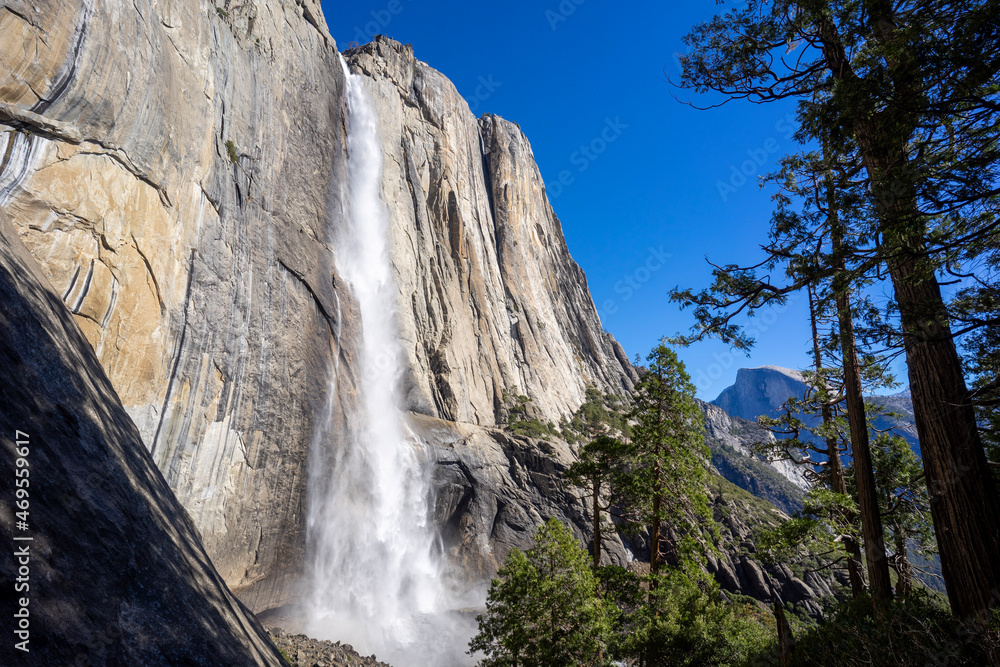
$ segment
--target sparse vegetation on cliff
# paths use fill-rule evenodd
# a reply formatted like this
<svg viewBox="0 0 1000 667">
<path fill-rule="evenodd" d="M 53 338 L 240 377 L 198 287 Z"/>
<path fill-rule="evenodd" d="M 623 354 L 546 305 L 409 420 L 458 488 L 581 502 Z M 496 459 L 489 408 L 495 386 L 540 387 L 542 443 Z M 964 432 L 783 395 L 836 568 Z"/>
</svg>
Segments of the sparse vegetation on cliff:
<svg viewBox="0 0 1000 667">
<path fill-rule="evenodd" d="M 529 414 L 529 404 L 532 400 L 524 395 L 511 395 L 505 390 L 502 398 L 507 414 L 505 428 L 514 435 L 539 439 L 561 438 L 562 434 L 552 422 L 544 423 Z"/>
</svg>

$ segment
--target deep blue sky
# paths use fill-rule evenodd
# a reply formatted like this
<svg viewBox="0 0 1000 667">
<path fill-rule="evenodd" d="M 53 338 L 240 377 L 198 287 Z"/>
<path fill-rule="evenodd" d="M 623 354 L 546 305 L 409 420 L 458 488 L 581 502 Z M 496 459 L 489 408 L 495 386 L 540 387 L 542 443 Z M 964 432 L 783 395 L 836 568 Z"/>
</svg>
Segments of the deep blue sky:
<svg viewBox="0 0 1000 667">
<path fill-rule="evenodd" d="M 762 255 L 758 245 L 766 239 L 773 191 L 759 189 L 757 177 L 775 166 L 778 155 L 796 148 L 787 116 L 795 109 L 790 103 L 757 106 L 737 101 L 718 109 L 699 111 L 676 101 L 673 95 L 702 104 L 709 102 L 672 87 L 666 78 L 680 75 L 675 54 L 685 50 L 681 37 L 694 25 L 726 7 L 711 0 L 689 3 L 634 2 L 626 6 L 606 0 L 512 1 L 497 3 L 415 0 L 383 0 L 379 2 L 322 2 L 328 25 L 341 50 L 378 32 L 413 46 L 416 57 L 449 76 L 477 116 L 488 111 L 518 123 L 530 141 L 571 252 L 584 269 L 604 325 L 624 346 L 629 355 L 646 354 L 661 336 L 688 330 L 694 319 L 666 298 L 673 286 L 704 287 L 711 278 L 706 256 L 719 263 L 755 263 Z M 750 359 L 713 340 L 679 351 L 703 398 L 710 400 L 733 381 L 738 368 L 771 364 L 800 368 L 809 363 L 806 299 L 802 296 L 785 309 L 754 318 L 761 330 Z M 757 171 L 742 183 L 732 172 L 755 158 L 745 168 Z M 720 182 L 731 188 L 722 196 Z"/>
</svg>

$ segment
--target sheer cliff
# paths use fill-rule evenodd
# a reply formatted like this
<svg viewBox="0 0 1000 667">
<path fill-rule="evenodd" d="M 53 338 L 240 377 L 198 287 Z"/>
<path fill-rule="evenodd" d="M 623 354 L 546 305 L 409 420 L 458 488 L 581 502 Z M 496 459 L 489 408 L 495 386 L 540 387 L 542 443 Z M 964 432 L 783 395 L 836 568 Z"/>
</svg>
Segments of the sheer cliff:
<svg viewBox="0 0 1000 667">
<path fill-rule="evenodd" d="M 412 48 L 378 36 L 373 42 L 345 53 L 351 68 L 367 75 L 379 117 L 379 131 L 385 153 L 382 194 L 392 214 L 392 256 L 399 293 L 401 336 L 411 370 L 408 380 L 408 406 L 411 410 L 449 420 L 491 427 L 502 411 L 503 392 L 528 395 L 539 418 L 557 422 L 582 404 L 587 383 L 616 394 L 629 390 L 635 375 L 620 345 L 602 329 L 582 271 L 569 254 L 559 222 L 551 208 L 528 141 L 517 126 L 498 117 L 485 115 L 477 120 L 449 79 L 414 57 Z"/>
<path fill-rule="evenodd" d="M 329 235 L 344 164 L 343 74 L 316 0 L 205 3 L 195 0 L 82 0 L 27 2 L 13 0 L 0 7 L 0 199 L 55 292 L 70 309 L 172 489 L 194 521 L 215 564 L 231 587 L 254 608 L 281 602 L 302 559 L 309 443 L 328 406 L 334 330 L 350 331 L 350 297 L 338 312 Z M 341 345 L 343 383 L 350 387 L 351 345 Z M 333 422 L 343 422 L 347 408 L 337 402 Z"/>
<path fill-rule="evenodd" d="M 404 390 L 412 437 L 428 446 L 435 459 L 435 513 L 445 547 L 464 575 L 473 581 L 491 578 L 511 548 L 528 546 L 533 528 L 552 515 L 564 518 L 583 535 L 589 524 L 582 501 L 560 484 L 561 472 L 574 457 L 568 445 L 513 438 L 499 428 L 506 416 L 505 396 L 529 396 L 532 416 L 546 423 L 571 416 L 584 400 L 588 384 L 617 395 L 628 391 L 637 377 L 619 343 L 602 330 L 583 272 L 569 254 L 559 221 L 551 209 L 529 143 L 516 125 L 492 115 L 476 119 L 451 81 L 413 56 L 412 48 L 379 36 L 371 43 L 344 53 L 351 70 L 364 74 L 378 117 L 378 132 L 384 153 L 381 195 L 390 213 L 390 252 L 398 300 L 399 330 L 406 363 Z M 619 563 L 628 560 L 624 547 L 615 537 L 607 545 Z"/>
<path fill-rule="evenodd" d="M 233 591 L 255 611 L 292 600 L 305 553 L 310 454 L 316 437 L 338 442 L 357 408 L 359 317 L 349 285 L 338 276 L 332 244 L 345 213 L 346 106 L 341 62 L 316 0 L 289 0 L 205 3 L 194 0 L 72 0 L 63 3 L 10 0 L 0 10 L 0 202 L 54 293 L 72 314 L 171 489 L 191 518 L 213 563 Z M 558 488 L 537 443 L 515 441 L 492 429 L 504 413 L 503 392 L 528 395 L 536 418 L 557 421 L 580 405 L 587 384 L 618 393 L 630 387 L 635 375 L 619 345 L 602 330 L 582 272 L 570 256 L 526 139 L 513 124 L 495 117 L 475 118 L 450 82 L 396 42 L 381 39 L 348 55 L 351 67 L 367 75 L 378 106 L 385 161 L 382 196 L 392 212 L 391 243 L 407 369 L 404 380 L 413 436 L 431 444 L 437 458 L 436 508 L 454 555 L 476 577 L 491 574 L 511 546 L 523 546 L 542 516 L 579 514 L 581 503 Z"/>
<path fill-rule="evenodd" d="M 342 443 L 358 410 L 360 313 L 350 286 L 338 272 L 334 242 L 347 217 L 345 72 L 316 0 L 202 2 L 195 0 L 69 0 L 62 3 L 9 0 L 0 11 L 0 203 L 44 278 L 38 283 L 69 312 L 117 394 L 116 428 L 134 443 L 137 433 L 185 512 L 202 545 L 227 586 L 255 612 L 294 602 L 305 557 L 310 476 L 328 474 L 327 462 L 314 459 L 318 441 Z M 474 583 L 492 575 L 511 548 L 528 546 L 533 528 L 551 515 L 567 520 L 584 539 L 591 522 L 584 502 L 559 479 L 575 455 L 568 444 L 513 437 L 502 429 L 505 395 L 527 395 L 532 418 L 556 423 L 579 408 L 589 384 L 614 395 L 628 391 L 637 377 L 620 345 L 602 329 L 583 272 L 571 257 L 526 137 L 515 124 L 494 116 L 475 117 L 450 81 L 396 41 L 381 38 L 344 54 L 350 70 L 363 74 L 376 108 L 383 155 L 381 197 L 390 212 L 390 247 L 405 365 L 403 381 L 408 437 L 430 454 L 436 522 L 453 563 Z M 740 456 L 746 455 L 726 414 L 707 405 L 711 437 Z M 611 561 L 624 564 L 638 548 L 611 534 L 604 545 Z M 731 560 L 732 586 L 746 588 L 748 579 Z M 71 412 L 92 409 L 79 400 L 64 407 Z M 122 405 L 137 428 L 119 418 Z"/>
<path fill-rule="evenodd" d="M 0 535 L 12 554 L 0 562 L 0 581 L 5 589 L 0 602 L 10 635 L 0 648 L 0 663 L 7 665 L 284 665 L 284 661 L 254 617 L 231 593 L 207 556 L 195 526 L 166 483 L 67 307 L 60 301 L 17 236 L 4 211 L 0 211 L 0 430 L 3 434 L 0 463 L 11 481 L 0 486 Z"/>
</svg>

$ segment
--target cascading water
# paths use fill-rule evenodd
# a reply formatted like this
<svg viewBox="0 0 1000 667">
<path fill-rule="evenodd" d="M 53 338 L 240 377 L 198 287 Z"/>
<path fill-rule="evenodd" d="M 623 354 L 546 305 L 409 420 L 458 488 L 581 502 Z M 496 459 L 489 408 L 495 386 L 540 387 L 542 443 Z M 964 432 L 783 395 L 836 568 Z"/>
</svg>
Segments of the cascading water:
<svg viewBox="0 0 1000 667">
<path fill-rule="evenodd" d="M 442 574 L 441 559 L 430 515 L 428 471 L 422 460 L 419 441 L 407 438 L 398 390 L 402 367 L 396 324 L 396 290 L 392 277 L 388 248 L 389 216 L 379 194 L 383 154 L 377 133 L 377 116 L 366 92 L 364 77 L 351 74 L 343 62 L 347 85 L 348 109 L 348 206 L 345 229 L 335 230 L 336 265 L 358 302 L 361 319 L 361 373 L 357 409 L 346 443 L 316 442 L 323 455 L 313 457 L 309 518 L 310 578 L 307 630 L 314 637 L 346 641 L 363 653 L 373 653 L 397 666 L 465 664 L 462 654 L 470 632 L 467 621 L 447 611 L 453 606 Z M 331 400 L 337 388 L 331 385 Z M 455 641 L 442 640 L 449 634 Z"/>
</svg>

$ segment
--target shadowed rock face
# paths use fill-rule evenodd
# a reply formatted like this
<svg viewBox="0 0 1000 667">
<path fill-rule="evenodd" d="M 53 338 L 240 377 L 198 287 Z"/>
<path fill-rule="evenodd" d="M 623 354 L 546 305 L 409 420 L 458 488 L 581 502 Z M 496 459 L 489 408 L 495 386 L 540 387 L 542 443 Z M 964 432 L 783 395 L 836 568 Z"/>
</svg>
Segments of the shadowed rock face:
<svg viewBox="0 0 1000 667">
<path fill-rule="evenodd" d="M 63 665 L 283 665 L 283 661 L 256 620 L 231 593 L 209 560 L 192 521 L 173 495 L 72 316 L 39 273 L 4 215 L 0 210 L 0 421 L 0 468 L 8 478 L 0 487 L 0 534 L 8 548 L 28 547 L 28 590 L 14 592 L 19 563 L 9 556 L 0 560 L 2 610 L 8 629 L 21 597 L 29 597 L 30 639 L 28 655 L 16 650 L 9 631 L 0 649 L 2 664 Z M 14 479 L 17 457 L 24 454 L 29 463 L 27 516 L 17 516 Z M 16 438 L 27 444 L 27 453 L 16 449 Z M 26 518 L 28 530 L 17 523 Z"/>
</svg>

